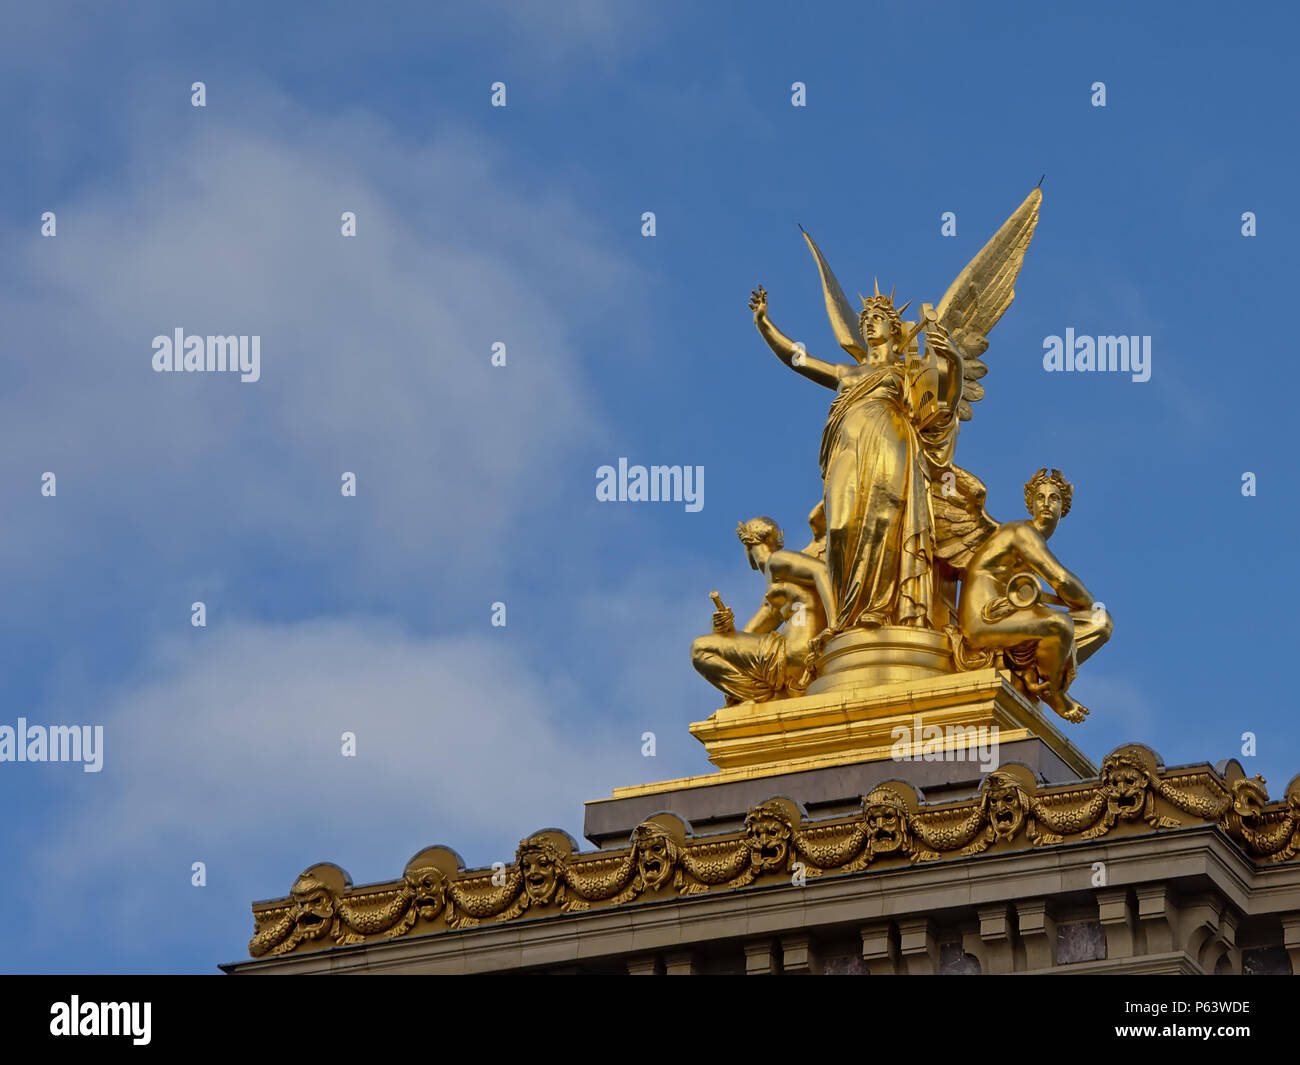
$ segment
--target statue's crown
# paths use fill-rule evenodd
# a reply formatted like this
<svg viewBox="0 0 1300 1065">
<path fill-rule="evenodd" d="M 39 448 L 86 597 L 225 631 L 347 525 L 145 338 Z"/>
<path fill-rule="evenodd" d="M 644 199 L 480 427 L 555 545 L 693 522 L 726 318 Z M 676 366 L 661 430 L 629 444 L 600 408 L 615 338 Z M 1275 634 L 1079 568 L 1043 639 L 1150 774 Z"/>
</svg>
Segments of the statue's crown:
<svg viewBox="0 0 1300 1065">
<path fill-rule="evenodd" d="M 867 315 L 873 309 L 883 310 L 888 318 L 894 323 L 901 327 L 901 315 L 910 305 L 910 300 L 900 308 L 895 308 L 893 303 L 896 287 L 887 295 L 880 293 L 878 279 L 874 279 L 874 295 L 870 297 L 859 295 L 864 307 L 859 316 L 860 329 Z"/>
</svg>

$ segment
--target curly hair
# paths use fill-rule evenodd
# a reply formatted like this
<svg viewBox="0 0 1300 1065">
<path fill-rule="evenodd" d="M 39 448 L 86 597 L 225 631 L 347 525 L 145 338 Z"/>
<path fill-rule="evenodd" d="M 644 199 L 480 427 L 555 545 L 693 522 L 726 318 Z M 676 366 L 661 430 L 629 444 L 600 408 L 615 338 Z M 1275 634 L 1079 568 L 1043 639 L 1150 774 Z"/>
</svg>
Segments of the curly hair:
<svg viewBox="0 0 1300 1065">
<path fill-rule="evenodd" d="M 761 543 L 769 543 L 774 550 L 781 550 L 784 542 L 782 532 L 778 524 L 770 517 L 760 516 L 738 524 L 736 530 L 736 534 L 742 543 L 747 547 L 751 547 Z"/>
<path fill-rule="evenodd" d="M 1025 485 L 1024 497 L 1026 506 L 1031 516 L 1034 515 L 1033 498 L 1039 484 L 1046 482 L 1054 484 L 1059 491 L 1062 499 L 1061 517 L 1065 517 L 1069 512 L 1072 504 L 1073 486 L 1067 482 L 1059 469 L 1051 469 L 1050 474 L 1047 468 L 1040 468 Z"/>
<path fill-rule="evenodd" d="M 535 835 L 520 842 L 516 855 L 516 863 L 521 866 L 526 855 L 540 855 L 548 858 L 559 868 L 566 866 L 569 856 L 551 839 L 545 836 Z"/>
</svg>

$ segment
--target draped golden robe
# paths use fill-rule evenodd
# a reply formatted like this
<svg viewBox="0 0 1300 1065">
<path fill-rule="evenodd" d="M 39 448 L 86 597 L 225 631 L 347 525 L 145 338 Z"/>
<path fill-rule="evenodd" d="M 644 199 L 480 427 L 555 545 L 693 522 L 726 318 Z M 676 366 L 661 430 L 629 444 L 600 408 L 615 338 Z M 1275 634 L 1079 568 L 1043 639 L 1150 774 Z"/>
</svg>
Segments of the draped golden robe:
<svg viewBox="0 0 1300 1065">
<path fill-rule="evenodd" d="M 902 363 L 881 367 L 843 389 L 832 403 L 821 442 L 820 461 L 824 484 L 827 531 L 826 562 L 838 609 L 831 627 L 838 632 L 857 624 L 932 626 L 934 524 L 929 501 L 929 478 L 952 461 L 959 421 L 951 413 L 924 431 L 916 430 L 909 411 Z"/>
</svg>

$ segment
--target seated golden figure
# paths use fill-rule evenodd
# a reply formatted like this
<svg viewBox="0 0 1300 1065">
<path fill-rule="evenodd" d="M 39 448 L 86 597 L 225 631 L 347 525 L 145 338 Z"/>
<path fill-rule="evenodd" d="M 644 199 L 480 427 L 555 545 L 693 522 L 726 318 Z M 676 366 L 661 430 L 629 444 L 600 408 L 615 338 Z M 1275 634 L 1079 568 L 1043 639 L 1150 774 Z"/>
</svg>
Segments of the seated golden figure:
<svg viewBox="0 0 1300 1065">
<path fill-rule="evenodd" d="M 1068 721 L 1080 722 L 1089 712 L 1067 693 L 1079 663 L 1091 656 L 1111 635 L 1112 623 L 1108 613 L 1077 576 L 1067 569 L 1048 548 L 1047 541 L 1071 507 L 1073 488 L 1057 470 L 1040 469 L 1025 486 L 1025 500 L 1031 519 L 992 525 L 966 564 L 958 611 L 962 636 L 970 648 L 1004 652 L 1009 667 L 1019 672 L 1027 687 Z M 1041 578 L 1056 594 L 1045 594 L 1038 583 Z M 1048 602 L 1064 606 L 1066 610 L 1051 609 Z"/>
<path fill-rule="evenodd" d="M 826 626 L 825 602 L 831 595 L 825 564 L 817 555 L 823 545 L 818 526 L 823 512 L 820 504 L 810 517 L 815 539 L 804 552 L 783 550 L 783 532 L 774 520 L 760 516 L 738 525 L 737 532 L 751 567 L 763 574 L 768 583 L 761 605 L 742 631 L 736 631 L 734 613 L 714 594 L 713 632 L 692 642 L 691 662 L 700 674 L 727 696 L 727 706 L 746 700 L 765 701 L 783 694 L 799 695 L 811 680 L 815 638 Z"/>
</svg>

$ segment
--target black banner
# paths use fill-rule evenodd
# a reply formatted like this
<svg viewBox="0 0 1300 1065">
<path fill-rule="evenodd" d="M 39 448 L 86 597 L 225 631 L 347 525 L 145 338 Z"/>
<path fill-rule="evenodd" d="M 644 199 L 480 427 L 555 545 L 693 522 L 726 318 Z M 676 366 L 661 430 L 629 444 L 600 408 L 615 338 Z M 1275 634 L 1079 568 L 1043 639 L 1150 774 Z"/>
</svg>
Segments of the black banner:
<svg viewBox="0 0 1300 1065">
<path fill-rule="evenodd" d="M 434 1035 L 439 1051 L 505 1049 L 534 1020 L 550 1029 L 547 1041 L 630 1033 L 628 1026 L 653 1015 L 659 1024 L 677 1025 L 660 1009 L 640 1015 L 645 1000 L 656 1001 L 666 992 L 609 978 L 342 977 L 325 981 L 308 977 L 281 978 L 126 976 L 3 978 L 0 1015 L 9 1044 L 79 1056 L 99 1055 L 109 1043 L 125 1054 L 194 1050 L 243 1053 L 312 1048 L 375 1056 L 391 1054 L 412 1040 Z M 1056 1050 L 1064 1038 L 1075 1051 L 1129 1042 L 1168 1047 L 1195 1042 L 1220 1046 L 1283 1039 L 1293 1026 L 1294 983 L 1284 978 L 1124 976 L 1020 979 L 1012 977 L 966 980 L 958 987 L 941 977 L 785 981 L 779 995 L 787 1025 L 798 1017 L 798 1028 L 851 1038 L 854 1018 L 879 1037 L 893 1031 L 931 1051 L 969 1051 L 972 1039 L 1013 1040 L 1032 1054 L 1036 1039 Z M 754 1015 L 755 988 L 719 987 L 717 977 L 708 991 L 681 987 L 673 994 L 690 1023 L 692 1043 L 733 1042 L 745 1026 L 769 1018 L 770 1004 Z M 521 978 L 531 981 L 527 991 L 502 986 Z"/>
</svg>

